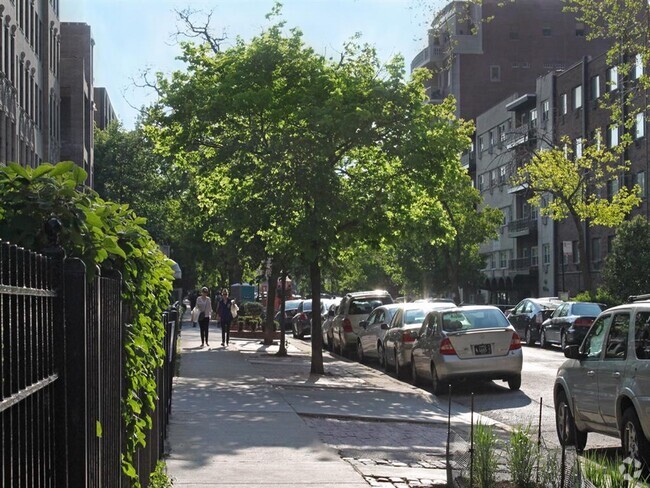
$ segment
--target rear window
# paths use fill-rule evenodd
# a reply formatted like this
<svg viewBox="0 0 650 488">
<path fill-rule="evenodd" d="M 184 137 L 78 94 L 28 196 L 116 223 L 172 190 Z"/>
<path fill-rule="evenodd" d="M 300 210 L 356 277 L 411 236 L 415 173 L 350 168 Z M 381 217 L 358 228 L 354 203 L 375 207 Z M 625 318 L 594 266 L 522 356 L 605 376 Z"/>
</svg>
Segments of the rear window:
<svg viewBox="0 0 650 488">
<path fill-rule="evenodd" d="M 404 323 L 407 325 L 418 324 L 422 323 L 426 314 L 423 309 L 415 309 L 413 310 L 406 310 L 404 314 L 405 315 L 404 319 Z"/>
<path fill-rule="evenodd" d="M 572 309 L 573 315 L 596 316 L 602 311 L 600 305 L 593 303 L 576 303 Z"/>
<path fill-rule="evenodd" d="M 498 328 L 504 328 L 509 326 L 509 322 L 500 310 L 488 309 L 457 311 L 447 313 L 443 313 L 442 317 L 443 331 L 452 332 L 462 330 Z"/>
<path fill-rule="evenodd" d="M 392 303 L 392 299 L 387 296 L 382 296 L 380 297 L 376 297 L 360 299 L 353 299 L 350 304 L 349 309 L 349 315 L 358 315 L 369 314 L 377 307 L 386 304 Z"/>
</svg>

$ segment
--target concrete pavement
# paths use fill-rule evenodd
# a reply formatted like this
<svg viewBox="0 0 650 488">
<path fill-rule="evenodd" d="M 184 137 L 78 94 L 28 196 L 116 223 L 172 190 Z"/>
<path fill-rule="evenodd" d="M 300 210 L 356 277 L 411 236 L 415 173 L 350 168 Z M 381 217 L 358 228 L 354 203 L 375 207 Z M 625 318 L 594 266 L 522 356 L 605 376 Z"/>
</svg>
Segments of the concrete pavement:
<svg viewBox="0 0 650 488">
<path fill-rule="evenodd" d="M 171 418 L 169 427 L 167 469 L 177 487 L 336 486 L 340 488 L 369 486 L 410 487 L 443 485 L 447 482 L 444 459 L 447 434 L 447 405 L 441 405 L 435 396 L 368 367 L 324 352 L 326 376 L 310 375 L 309 344 L 291 340 L 288 345 L 289 357 L 275 357 L 278 346 L 263 346 L 259 340 L 231 339 L 229 348 L 213 347 L 221 342 L 221 332 L 215 325 L 210 326 L 211 348 L 201 348 L 198 329 L 185 323 L 182 330 L 179 374 L 174 380 Z M 470 414 L 454 406 L 452 413 L 454 429 L 459 432 L 468 429 Z"/>
</svg>

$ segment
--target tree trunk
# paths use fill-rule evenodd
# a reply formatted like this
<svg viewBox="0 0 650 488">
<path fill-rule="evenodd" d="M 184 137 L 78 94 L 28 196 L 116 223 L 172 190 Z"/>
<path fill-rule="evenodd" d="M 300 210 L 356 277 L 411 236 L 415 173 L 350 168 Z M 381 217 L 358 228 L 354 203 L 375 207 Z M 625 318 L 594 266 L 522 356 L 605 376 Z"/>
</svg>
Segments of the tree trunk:
<svg viewBox="0 0 650 488">
<path fill-rule="evenodd" d="M 277 266 L 273 260 L 271 260 L 270 272 L 268 277 L 267 296 L 266 317 L 264 329 L 264 345 L 271 345 L 273 342 L 275 307 L 274 307 L 276 295 L 277 281 L 279 274 Z M 282 324 L 282 328 L 284 328 Z"/>
<path fill-rule="evenodd" d="M 310 278 L 312 294 L 312 319 L 311 342 L 312 355 L 311 362 L 311 373 L 320 375 L 324 374 L 324 368 L 322 350 L 322 333 L 320 307 L 321 281 L 321 271 L 317 257 L 310 263 Z"/>
<path fill-rule="evenodd" d="M 582 223 L 577 216 L 574 216 L 574 221 L 578 234 L 578 246 L 581 254 L 580 257 L 580 268 L 583 279 L 583 289 L 590 292 L 592 291 L 592 278 L 590 268 L 590 263 L 585 234 L 585 230 L 582 225 Z M 583 290 L 576 290 L 577 293 Z M 588 221 L 585 225 L 589 226 Z"/>
<path fill-rule="evenodd" d="M 286 333 L 284 324 L 284 320 L 286 307 L 286 282 L 287 274 L 285 269 L 281 273 L 281 287 L 280 291 L 281 295 L 280 315 L 280 346 L 276 356 L 284 357 L 288 355 L 286 347 Z"/>
</svg>

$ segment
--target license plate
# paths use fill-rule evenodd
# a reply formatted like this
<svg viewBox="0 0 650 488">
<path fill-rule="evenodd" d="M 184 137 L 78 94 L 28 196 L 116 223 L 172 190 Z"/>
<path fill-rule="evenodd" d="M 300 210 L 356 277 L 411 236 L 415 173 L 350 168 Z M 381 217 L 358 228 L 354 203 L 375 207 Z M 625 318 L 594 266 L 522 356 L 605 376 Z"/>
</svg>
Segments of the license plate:
<svg viewBox="0 0 650 488">
<path fill-rule="evenodd" d="M 481 344 L 479 345 L 475 345 L 474 347 L 475 355 L 486 355 L 491 354 L 491 344 Z"/>
</svg>

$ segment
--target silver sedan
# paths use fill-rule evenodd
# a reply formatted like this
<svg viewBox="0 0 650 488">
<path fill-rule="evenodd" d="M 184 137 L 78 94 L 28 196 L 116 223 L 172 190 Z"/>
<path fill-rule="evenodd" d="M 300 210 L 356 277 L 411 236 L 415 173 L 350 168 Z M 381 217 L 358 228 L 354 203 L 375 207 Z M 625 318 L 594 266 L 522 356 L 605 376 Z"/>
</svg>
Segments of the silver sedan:
<svg viewBox="0 0 650 488">
<path fill-rule="evenodd" d="M 428 378 L 431 382 L 433 393 L 437 395 L 446 391 L 445 385 L 454 379 L 471 378 L 494 380 L 499 379 L 506 381 L 511 390 L 517 390 L 521 387 L 522 351 L 520 338 L 506 317 L 498 308 L 490 306 L 465 306 L 446 310 L 430 312 L 426 317 L 418 334 L 418 338 L 411 351 L 411 374 L 413 382 L 417 383 L 421 378 Z"/>
</svg>

